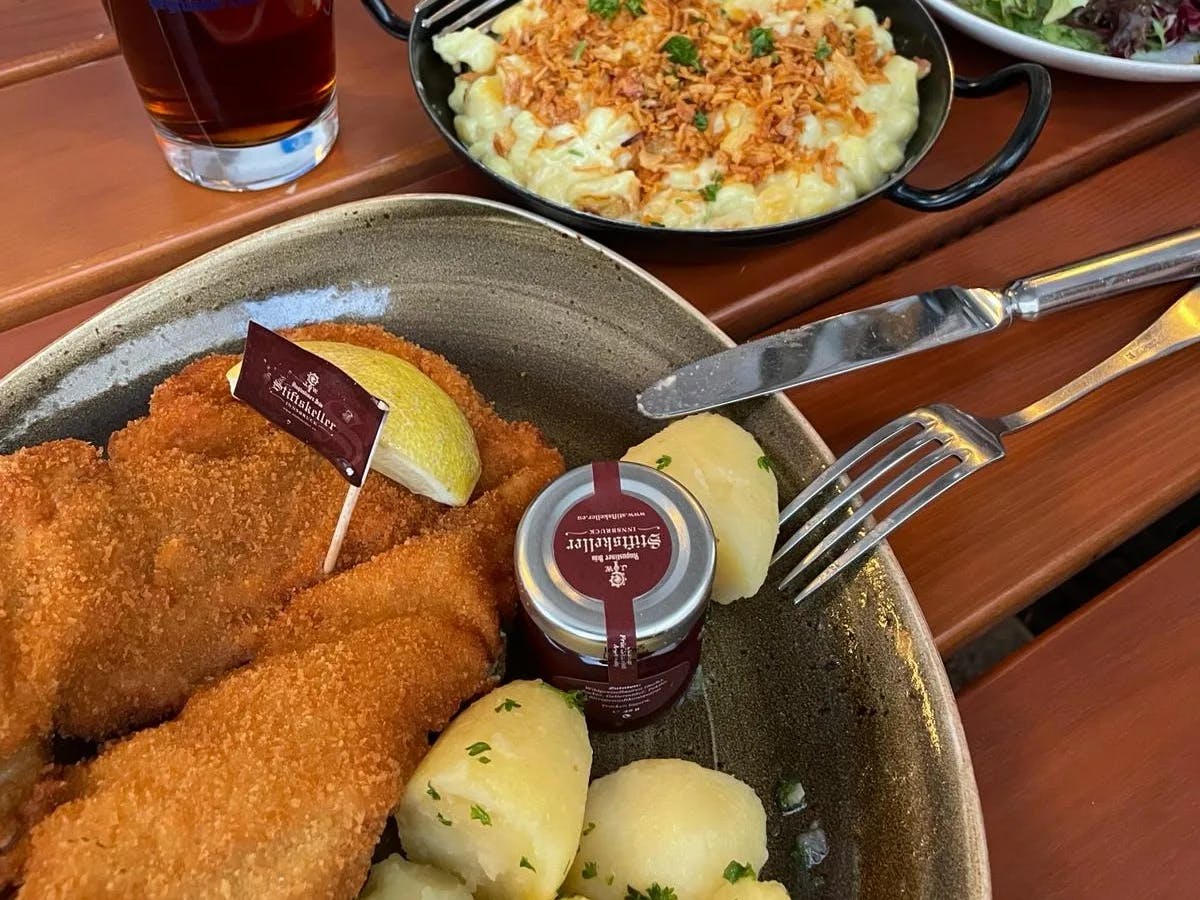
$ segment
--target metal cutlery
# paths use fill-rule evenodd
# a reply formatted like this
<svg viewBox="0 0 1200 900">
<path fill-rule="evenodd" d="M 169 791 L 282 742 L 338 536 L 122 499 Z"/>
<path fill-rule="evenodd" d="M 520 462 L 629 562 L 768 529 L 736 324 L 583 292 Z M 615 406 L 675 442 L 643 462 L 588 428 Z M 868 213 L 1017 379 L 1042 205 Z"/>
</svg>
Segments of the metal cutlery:
<svg viewBox="0 0 1200 900">
<path fill-rule="evenodd" d="M 642 413 L 657 420 L 706 410 L 916 353 L 1004 327 L 1016 317 L 1032 321 L 1043 315 L 1155 284 L 1200 277 L 1200 228 L 1194 228 L 1057 269 L 1019 279 L 1000 292 L 981 288 L 944 287 L 860 310 L 849 312 L 763 338 L 681 367 L 640 394 L 637 402 Z"/>
<path fill-rule="evenodd" d="M 414 22 L 420 17 L 429 32 L 435 35 L 452 33 L 466 27 L 482 28 L 504 10 L 515 4 L 518 0 L 425 0 L 414 11 Z M 384 19 L 394 18 L 394 14 L 379 0 L 365 0 L 367 6 Z"/>
<path fill-rule="evenodd" d="M 1053 414 L 1119 376 L 1200 341 L 1200 287 L 1188 291 L 1144 332 L 1104 361 L 1055 392 L 1017 412 L 998 418 L 978 417 L 948 404 L 936 404 L 900 417 L 871 434 L 838 459 L 796 497 L 780 514 L 780 530 L 803 514 L 802 524 L 777 550 L 771 564 L 778 562 L 808 539 L 836 524 L 781 580 L 781 589 L 795 583 L 806 584 L 795 600 L 804 599 L 884 540 L 890 533 L 925 506 L 966 477 L 1005 456 L 1002 438 Z M 890 445 L 891 449 L 852 480 L 839 494 L 813 511 L 814 500 L 848 471 Z M 859 529 L 881 506 L 910 489 L 917 491 L 862 534 Z M 839 512 L 872 485 L 882 485 L 858 505 L 850 516 L 838 522 Z M 830 564 L 815 572 L 816 564 L 849 540 Z M 941 464 L 954 460 L 949 469 Z"/>
</svg>

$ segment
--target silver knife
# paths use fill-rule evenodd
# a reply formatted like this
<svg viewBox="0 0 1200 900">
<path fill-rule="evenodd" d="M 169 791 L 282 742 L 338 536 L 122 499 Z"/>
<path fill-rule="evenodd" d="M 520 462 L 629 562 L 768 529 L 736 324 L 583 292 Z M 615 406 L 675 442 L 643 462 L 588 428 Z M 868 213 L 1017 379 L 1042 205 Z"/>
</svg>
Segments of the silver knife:
<svg viewBox="0 0 1200 900">
<path fill-rule="evenodd" d="M 684 366 L 649 387 L 638 396 L 638 408 L 647 417 L 663 419 L 706 410 L 782 390 L 901 357 L 1002 328 L 1017 317 L 1032 321 L 1046 314 L 1156 284 L 1200 277 L 1200 228 L 1194 228 L 1057 269 L 1019 279 L 1000 292 L 981 288 L 946 287 L 842 314 L 756 340 Z"/>
</svg>

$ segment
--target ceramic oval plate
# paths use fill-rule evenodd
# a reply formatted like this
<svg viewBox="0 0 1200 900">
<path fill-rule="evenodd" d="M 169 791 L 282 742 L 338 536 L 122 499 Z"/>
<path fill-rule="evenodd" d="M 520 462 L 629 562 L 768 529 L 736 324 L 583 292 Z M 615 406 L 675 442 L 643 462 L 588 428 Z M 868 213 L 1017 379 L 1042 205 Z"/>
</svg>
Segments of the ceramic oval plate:
<svg viewBox="0 0 1200 900">
<path fill-rule="evenodd" d="M 410 196 L 364 201 L 310 215 L 230 244 L 152 282 L 64 337 L 0 382 L 0 452 L 68 435 L 102 443 L 111 431 L 145 412 L 151 388 L 195 356 L 239 349 L 249 318 L 276 329 L 324 320 L 372 322 L 436 350 L 465 370 L 505 415 L 536 421 L 573 464 L 618 455 L 657 429 L 634 408 L 637 391 L 679 365 L 723 348 L 730 342 L 687 303 L 650 276 L 599 246 L 536 216 L 490 202 L 449 196 Z M 596 735 L 597 775 L 633 758 L 680 755 L 731 772 L 754 786 L 769 810 L 771 857 L 765 874 L 785 881 L 794 897 L 983 898 L 990 890 L 978 797 L 953 697 L 924 620 L 897 565 L 885 549 L 853 578 L 798 607 L 769 587 L 754 598 L 711 610 L 701 675 L 682 704 L 656 726 L 624 736 Z M 743 404 L 729 413 L 756 434 L 775 463 L 785 500 L 829 461 L 828 451 L 793 406 L 780 398 Z M 779 784 L 792 778 L 804 785 L 806 808 L 784 817 L 774 799 Z"/>
</svg>

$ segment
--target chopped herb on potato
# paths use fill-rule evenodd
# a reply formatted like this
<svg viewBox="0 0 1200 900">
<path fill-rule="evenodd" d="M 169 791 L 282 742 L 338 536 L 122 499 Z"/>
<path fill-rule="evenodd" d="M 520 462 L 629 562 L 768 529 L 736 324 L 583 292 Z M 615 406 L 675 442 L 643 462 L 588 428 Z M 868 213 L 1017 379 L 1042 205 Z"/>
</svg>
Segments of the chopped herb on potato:
<svg viewBox="0 0 1200 900">
<path fill-rule="evenodd" d="M 724 878 L 731 883 L 735 883 L 744 878 L 754 878 L 755 874 L 753 867 L 748 864 L 741 863 L 736 860 L 732 860 L 726 867 L 723 874 Z"/>
<path fill-rule="evenodd" d="M 480 804 L 472 804 L 470 811 L 470 819 L 479 821 L 483 826 L 492 826 L 490 814 Z"/>
</svg>

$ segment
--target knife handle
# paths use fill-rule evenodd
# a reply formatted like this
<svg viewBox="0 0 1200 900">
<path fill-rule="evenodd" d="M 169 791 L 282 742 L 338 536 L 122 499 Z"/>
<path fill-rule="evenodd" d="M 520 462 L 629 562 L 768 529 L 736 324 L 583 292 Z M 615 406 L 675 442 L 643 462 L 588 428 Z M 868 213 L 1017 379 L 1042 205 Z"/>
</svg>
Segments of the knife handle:
<svg viewBox="0 0 1200 900">
<path fill-rule="evenodd" d="M 1200 277 L 1200 228 L 1193 228 L 1015 281 L 1003 292 L 1008 307 L 1023 318 L 1033 320 L 1042 315 L 1141 288 L 1174 281 Z"/>
</svg>

